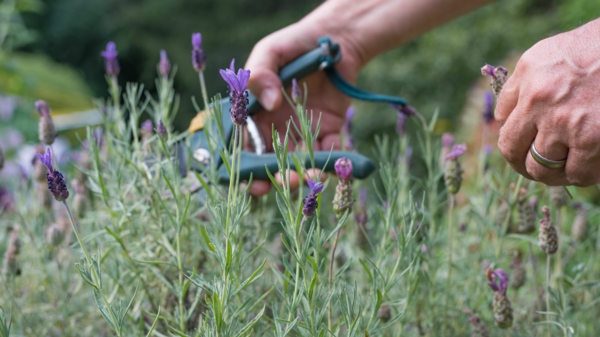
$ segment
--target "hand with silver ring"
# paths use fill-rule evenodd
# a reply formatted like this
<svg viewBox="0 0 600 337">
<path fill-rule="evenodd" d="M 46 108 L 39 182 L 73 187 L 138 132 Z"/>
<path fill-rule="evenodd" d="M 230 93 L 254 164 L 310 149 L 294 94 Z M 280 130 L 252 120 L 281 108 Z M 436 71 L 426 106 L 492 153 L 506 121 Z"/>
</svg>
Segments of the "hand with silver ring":
<svg viewBox="0 0 600 337">
<path fill-rule="evenodd" d="M 557 35 L 540 41 L 522 55 L 513 73 L 504 86 L 498 100 L 495 116 L 502 126 L 498 145 L 502 154 L 516 171 L 530 179 L 556 186 L 561 185 L 589 186 L 600 182 L 600 57 L 600 18 L 572 31 Z"/>
</svg>

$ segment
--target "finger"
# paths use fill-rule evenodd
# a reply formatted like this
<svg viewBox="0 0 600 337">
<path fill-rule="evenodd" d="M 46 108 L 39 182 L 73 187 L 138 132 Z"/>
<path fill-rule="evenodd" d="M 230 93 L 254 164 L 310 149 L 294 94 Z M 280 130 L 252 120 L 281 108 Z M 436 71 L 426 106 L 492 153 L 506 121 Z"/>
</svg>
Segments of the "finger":
<svg viewBox="0 0 600 337">
<path fill-rule="evenodd" d="M 268 194 L 271 188 L 271 185 L 270 181 L 262 180 L 254 180 L 250 186 L 248 192 L 249 190 L 250 195 L 255 196 L 262 196 Z"/>
<path fill-rule="evenodd" d="M 327 175 L 319 169 L 314 169 L 310 168 L 306 170 L 304 177 L 304 178 L 306 184 L 308 180 L 315 181 L 319 181 L 319 180 L 324 183 L 327 178 Z"/>
<path fill-rule="evenodd" d="M 562 185 L 572 185 L 580 187 L 586 187 L 600 183 L 600 175 L 598 175 L 598 167 L 600 167 L 600 158 L 592 155 L 594 154 L 600 153 L 576 148 L 570 148 L 569 151 L 566 165 L 564 169 L 566 178 L 568 183 Z"/>
<path fill-rule="evenodd" d="M 494 116 L 496 120 L 500 125 L 504 125 L 508 118 L 511 113 L 517 107 L 519 95 L 519 90 L 518 77 L 512 75 L 508 80 L 503 87 L 501 92 L 497 100 L 496 109 L 495 107 Z"/>
<path fill-rule="evenodd" d="M 549 130 L 542 127 L 537 133 L 533 142 L 538 153 L 546 159 L 559 161 L 567 158 L 569 150 L 565 144 L 560 138 L 560 133 L 555 130 Z M 551 186 L 556 186 L 568 184 L 565 173 L 565 168 L 549 168 L 537 162 L 533 157 L 529 150 L 527 156 L 525 163 L 526 169 L 530 176 L 536 180 Z"/>
<path fill-rule="evenodd" d="M 323 151 L 328 151 L 332 149 L 335 151 L 340 150 L 341 150 L 341 139 L 339 134 L 330 134 L 323 137 L 320 142 L 320 146 Z"/>
<path fill-rule="evenodd" d="M 298 188 L 299 184 L 299 177 L 297 173 L 297 172 L 290 170 L 286 170 L 285 176 L 285 180 L 288 182 L 290 189 L 294 189 Z M 277 182 L 280 186 L 283 185 L 283 178 L 280 172 L 275 173 L 275 178 Z"/>
<path fill-rule="evenodd" d="M 525 163 L 531 144 L 535 137 L 537 132 L 535 124 L 527 119 L 524 113 L 517 107 L 510 115 L 500 130 L 499 134 L 498 147 L 500 151 L 513 169 L 527 178 L 533 179 L 527 171 Z"/>
</svg>

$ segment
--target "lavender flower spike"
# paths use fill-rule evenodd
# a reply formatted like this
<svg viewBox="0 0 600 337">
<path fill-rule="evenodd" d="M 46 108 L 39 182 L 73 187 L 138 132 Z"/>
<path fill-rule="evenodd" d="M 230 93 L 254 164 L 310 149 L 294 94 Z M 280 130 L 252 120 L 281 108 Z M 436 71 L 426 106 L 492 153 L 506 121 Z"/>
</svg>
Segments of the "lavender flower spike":
<svg viewBox="0 0 600 337">
<path fill-rule="evenodd" d="M 484 95 L 484 103 L 483 120 L 486 125 L 489 125 L 494 119 L 493 100 L 493 96 L 491 92 L 490 91 L 486 91 Z"/>
<path fill-rule="evenodd" d="M 318 194 L 322 192 L 324 185 L 320 182 L 315 182 L 308 180 L 307 182 L 310 189 L 310 193 L 305 197 L 304 202 L 303 211 L 302 209 L 303 214 L 307 219 L 313 216 L 315 212 L 318 205 L 317 198 Z"/>
<path fill-rule="evenodd" d="M 117 59 L 118 52 L 117 52 L 115 43 L 111 41 L 107 45 L 105 50 L 101 52 L 101 56 L 105 58 L 105 67 L 106 73 L 110 76 L 117 76 L 120 71 L 119 65 Z"/>
<path fill-rule="evenodd" d="M 202 49 L 202 37 L 200 33 L 193 33 L 192 36 L 192 44 L 193 48 L 191 56 L 192 63 L 193 67 L 197 72 L 201 72 L 204 70 L 206 63 L 206 55 Z"/>
<path fill-rule="evenodd" d="M 171 69 L 171 65 L 166 52 L 165 50 L 161 50 L 160 52 L 159 71 L 162 77 L 168 79 Z"/>
<path fill-rule="evenodd" d="M 233 123 L 237 125 L 243 125 L 247 118 L 248 112 L 247 108 L 248 104 L 248 93 L 246 89 L 247 84 L 250 77 L 250 70 L 239 69 L 236 75 L 234 71 L 234 62 L 232 61 L 230 68 L 223 70 L 219 70 L 222 77 L 228 84 L 230 92 L 230 102 L 231 104 L 230 113 Z"/>
<path fill-rule="evenodd" d="M 41 162 L 46 166 L 47 170 L 47 179 L 48 187 L 55 200 L 60 201 L 64 201 L 69 197 L 69 193 L 63 176 L 60 172 L 54 169 L 52 163 L 52 158 L 50 148 L 46 148 L 46 153 L 42 155 L 38 153 L 37 155 Z"/>
<path fill-rule="evenodd" d="M 43 143 L 47 145 L 51 145 L 53 143 L 56 136 L 56 132 L 54 124 L 51 116 L 51 112 L 49 107 L 47 103 L 43 100 L 39 100 L 35 102 L 36 111 L 37 110 L 41 117 L 39 122 L 38 127 L 39 140 Z"/>
<path fill-rule="evenodd" d="M 41 117 L 49 117 L 51 113 L 48 105 L 45 101 L 41 100 L 39 100 L 35 102 L 35 107 L 38 113 Z"/>
<path fill-rule="evenodd" d="M 162 120 L 162 118 L 159 118 L 158 122 L 157 129 L 156 129 L 159 136 L 163 138 L 167 138 L 168 134 L 167 128 L 165 126 Z"/>
<path fill-rule="evenodd" d="M 298 84 L 296 78 L 292 79 L 292 84 L 291 95 L 292 101 L 296 104 L 300 104 L 302 99 L 302 92 Z"/>
<path fill-rule="evenodd" d="M 507 80 L 508 70 L 502 66 L 496 67 L 486 64 L 481 70 L 482 75 L 490 77 L 490 83 L 495 95 L 498 96 L 500 93 L 504 84 Z"/>
</svg>

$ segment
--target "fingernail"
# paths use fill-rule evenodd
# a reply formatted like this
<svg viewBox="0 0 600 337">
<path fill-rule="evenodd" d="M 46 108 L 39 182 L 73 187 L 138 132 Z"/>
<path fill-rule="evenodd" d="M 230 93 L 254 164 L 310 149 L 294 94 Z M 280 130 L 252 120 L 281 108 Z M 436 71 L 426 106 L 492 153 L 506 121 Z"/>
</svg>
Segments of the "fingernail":
<svg viewBox="0 0 600 337">
<path fill-rule="evenodd" d="M 274 89 L 270 88 L 265 88 L 267 89 L 264 89 L 260 96 L 260 101 L 263 106 L 267 111 L 271 111 L 274 107 L 277 96 L 276 92 Z"/>
</svg>

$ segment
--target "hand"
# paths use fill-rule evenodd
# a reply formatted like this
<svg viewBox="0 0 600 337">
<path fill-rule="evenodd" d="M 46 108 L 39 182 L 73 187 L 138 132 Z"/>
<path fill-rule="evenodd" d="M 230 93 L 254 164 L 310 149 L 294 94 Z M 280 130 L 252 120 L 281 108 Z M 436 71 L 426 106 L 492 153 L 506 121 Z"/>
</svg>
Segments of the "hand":
<svg viewBox="0 0 600 337">
<path fill-rule="evenodd" d="M 256 44 L 244 68 L 251 70 L 251 76 L 248 87 L 266 110 L 254 115 L 253 118 L 264 138 L 267 151 L 272 151 L 271 127 L 272 123 L 283 138 L 285 134 L 287 120 L 293 118 L 299 124 L 293 110 L 285 100 L 281 91 L 282 84 L 277 75 L 279 69 L 305 53 L 317 47 L 318 38 L 325 35 L 331 36 L 333 41 L 341 45 L 342 58 L 336 67 L 343 77 L 351 83 L 355 82 L 362 64 L 358 53 L 352 44 L 341 34 L 333 34 L 315 25 L 302 22 L 289 26 L 266 37 Z M 307 104 L 306 109 L 314 112 L 315 122 L 321 113 L 321 126 L 315 147 L 316 151 L 329 151 L 332 147 L 339 150 L 339 133 L 344 121 L 345 113 L 350 103 L 350 98 L 341 93 L 332 85 L 323 72 L 318 72 L 298 81 L 299 86 L 303 90 L 305 82 L 308 92 Z M 259 196 L 268 193 L 270 186 L 270 181 L 253 181 L 249 191 L 252 195 Z M 299 179 L 295 172 L 291 172 L 289 178 L 291 187 L 297 187 Z M 315 180 L 316 172 L 309 172 L 309 178 Z"/>
<path fill-rule="evenodd" d="M 502 126 L 500 131 L 499 148 L 502 154 L 516 171 L 528 178 L 542 182 L 548 185 L 573 185 L 582 187 L 600 183 L 600 57 L 600 18 L 579 28 L 541 41 L 525 52 L 519 61 L 514 72 L 502 89 L 495 112 L 495 116 Z M 567 159 L 566 166 L 552 169 L 544 167 L 535 161 L 528 150 L 534 140 L 538 152 L 546 158 L 553 160 Z"/>
</svg>

